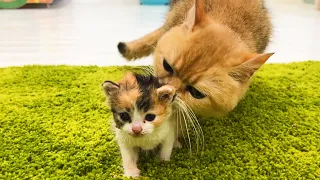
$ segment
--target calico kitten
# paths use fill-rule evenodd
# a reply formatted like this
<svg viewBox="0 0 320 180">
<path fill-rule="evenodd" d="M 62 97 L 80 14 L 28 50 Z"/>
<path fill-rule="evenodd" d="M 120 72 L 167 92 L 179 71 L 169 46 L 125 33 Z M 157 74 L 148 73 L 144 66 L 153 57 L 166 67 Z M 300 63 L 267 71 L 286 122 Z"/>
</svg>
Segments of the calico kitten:
<svg viewBox="0 0 320 180">
<path fill-rule="evenodd" d="M 150 150 L 155 148 L 156 146 L 161 145 L 160 154 L 160 160 L 169 161 L 174 144 L 179 147 L 180 145 L 177 139 L 177 130 L 176 121 L 173 114 L 173 103 L 175 99 L 175 89 L 171 86 L 161 84 L 156 77 L 149 75 L 141 75 L 129 73 L 121 80 L 117 83 L 107 81 L 103 83 L 103 89 L 109 100 L 108 103 L 113 114 L 116 138 L 120 148 L 122 157 L 125 176 L 135 177 L 139 176 L 140 171 L 137 167 L 138 155 L 138 148 L 145 150 Z"/>
<path fill-rule="evenodd" d="M 262 0 L 177 0 L 172 4 L 168 13 L 166 21 L 163 26 L 139 39 L 131 42 L 118 44 L 119 52 L 127 59 L 136 59 L 154 53 L 154 68 L 156 75 L 163 83 L 172 85 L 176 88 L 178 96 L 187 104 L 191 107 L 193 111 L 202 116 L 216 116 L 223 115 L 234 109 L 247 90 L 252 76 L 269 58 L 274 53 L 262 54 L 269 42 L 271 34 L 271 25 L 269 16 Z"/>
</svg>

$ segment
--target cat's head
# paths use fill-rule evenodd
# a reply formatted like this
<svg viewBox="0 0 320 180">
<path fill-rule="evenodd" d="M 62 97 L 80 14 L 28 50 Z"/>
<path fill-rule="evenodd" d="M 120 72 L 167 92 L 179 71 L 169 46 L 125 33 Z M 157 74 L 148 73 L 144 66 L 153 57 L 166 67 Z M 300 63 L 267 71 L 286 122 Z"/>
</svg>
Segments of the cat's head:
<svg viewBox="0 0 320 180">
<path fill-rule="evenodd" d="M 177 95 L 188 104 L 192 108 L 194 112 L 202 116 L 215 116 L 222 115 L 233 110 L 240 100 L 244 95 L 248 88 L 251 77 L 268 59 L 273 54 L 261 54 L 253 53 L 241 39 L 241 38 L 227 27 L 208 17 L 200 3 L 196 3 L 190 10 L 183 24 L 173 28 L 163 35 L 157 44 L 154 54 L 154 67 L 156 76 L 159 77 L 162 83 L 169 84 L 175 87 L 177 91 Z"/>
<path fill-rule="evenodd" d="M 175 89 L 169 85 L 162 85 L 156 77 L 149 75 L 143 75 L 128 73 L 124 78 L 117 83 L 106 81 L 102 85 L 105 93 L 108 98 L 108 103 L 111 109 L 116 127 L 117 128 L 133 136 L 144 136 L 152 133 L 157 128 L 161 126 L 164 121 L 166 121 L 172 112 L 172 105 L 175 95 Z"/>
</svg>

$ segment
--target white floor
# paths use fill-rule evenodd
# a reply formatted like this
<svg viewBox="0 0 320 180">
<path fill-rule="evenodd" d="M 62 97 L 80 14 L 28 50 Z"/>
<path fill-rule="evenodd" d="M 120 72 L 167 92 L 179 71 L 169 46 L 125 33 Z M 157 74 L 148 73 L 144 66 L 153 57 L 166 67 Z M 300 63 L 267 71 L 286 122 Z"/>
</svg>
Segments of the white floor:
<svg viewBox="0 0 320 180">
<path fill-rule="evenodd" d="M 56 0 L 57 2 L 50 8 L 34 8 L 14 10 L 0 10 L 0 67 L 39 64 L 97 65 L 101 66 L 112 65 L 140 65 L 151 64 L 151 57 L 129 63 L 122 58 L 119 54 L 116 46 L 119 41 L 134 39 L 143 35 L 160 26 L 164 19 L 165 13 L 168 7 L 164 6 L 140 6 L 137 0 Z M 267 4 L 272 14 L 275 28 L 274 36 L 272 42 L 269 47 L 268 52 L 277 52 L 269 61 L 273 63 L 309 60 L 320 60 L 320 11 L 316 11 L 314 5 L 304 4 L 302 0 L 267 0 Z"/>
</svg>

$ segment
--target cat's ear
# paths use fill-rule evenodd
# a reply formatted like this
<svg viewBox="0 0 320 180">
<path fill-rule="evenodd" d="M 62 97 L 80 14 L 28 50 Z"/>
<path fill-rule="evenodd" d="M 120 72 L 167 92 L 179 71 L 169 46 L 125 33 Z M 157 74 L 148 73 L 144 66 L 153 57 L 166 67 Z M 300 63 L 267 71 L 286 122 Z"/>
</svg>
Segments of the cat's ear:
<svg viewBox="0 0 320 180">
<path fill-rule="evenodd" d="M 119 85 L 111 81 L 105 81 L 102 85 L 104 91 L 107 97 L 108 96 L 112 96 L 119 92 L 120 87 L 119 86 Z"/>
<path fill-rule="evenodd" d="M 194 27 L 202 22 L 205 16 L 205 13 L 203 5 L 204 5 L 203 1 L 201 0 L 195 0 L 195 3 L 189 11 L 188 10 L 187 16 L 183 24 L 183 25 L 188 31 L 192 31 Z"/>
<path fill-rule="evenodd" d="M 256 71 L 275 53 L 268 53 L 266 54 L 261 54 L 250 56 L 249 56 L 248 60 L 241 64 L 235 67 L 229 72 L 229 76 L 230 76 L 235 80 L 241 82 L 247 82 Z"/>
<path fill-rule="evenodd" d="M 169 103 L 173 101 L 175 97 L 175 92 L 176 94 L 175 88 L 169 85 L 165 85 L 157 89 L 157 94 L 159 102 L 165 103 Z"/>
</svg>

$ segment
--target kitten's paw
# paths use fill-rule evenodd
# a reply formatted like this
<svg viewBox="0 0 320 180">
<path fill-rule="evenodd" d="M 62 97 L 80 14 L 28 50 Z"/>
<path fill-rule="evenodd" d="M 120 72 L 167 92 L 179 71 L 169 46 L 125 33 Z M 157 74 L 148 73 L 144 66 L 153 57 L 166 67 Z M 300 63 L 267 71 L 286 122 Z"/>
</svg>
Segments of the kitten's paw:
<svg viewBox="0 0 320 180">
<path fill-rule="evenodd" d="M 175 140 L 173 147 L 177 149 L 178 149 L 182 148 L 182 144 L 177 140 Z"/>
<path fill-rule="evenodd" d="M 132 177 L 135 178 L 139 177 L 140 173 L 140 170 L 137 168 L 133 168 L 131 169 L 126 169 L 124 175 L 124 176 L 128 177 Z"/>
<path fill-rule="evenodd" d="M 170 159 L 171 155 L 161 154 L 160 155 L 160 160 L 162 161 L 166 161 L 166 162 L 170 161 Z"/>
<path fill-rule="evenodd" d="M 163 157 L 165 158 L 161 157 L 160 156 L 160 160 L 165 162 L 169 162 L 170 161 L 170 157 Z"/>
</svg>

